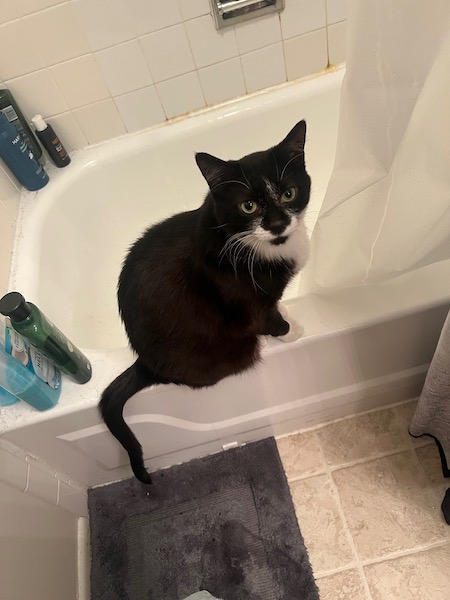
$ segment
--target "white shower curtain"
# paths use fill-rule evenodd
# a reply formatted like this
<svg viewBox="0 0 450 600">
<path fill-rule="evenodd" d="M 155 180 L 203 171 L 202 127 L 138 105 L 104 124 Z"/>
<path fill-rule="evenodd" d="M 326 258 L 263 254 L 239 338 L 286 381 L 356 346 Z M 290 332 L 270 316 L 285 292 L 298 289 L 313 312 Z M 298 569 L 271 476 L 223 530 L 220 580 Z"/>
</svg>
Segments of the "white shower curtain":
<svg viewBox="0 0 450 600">
<path fill-rule="evenodd" d="M 387 279 L 441 261 L 447 261 L 450 288 L 450 0 L 349 0 L 347 68 L 342 91 L 337 151 L 334 169 L 312 239 L 311 259 L 302 276 L 301 287 L 303 292 L 368 284 Z"/>
</svg>

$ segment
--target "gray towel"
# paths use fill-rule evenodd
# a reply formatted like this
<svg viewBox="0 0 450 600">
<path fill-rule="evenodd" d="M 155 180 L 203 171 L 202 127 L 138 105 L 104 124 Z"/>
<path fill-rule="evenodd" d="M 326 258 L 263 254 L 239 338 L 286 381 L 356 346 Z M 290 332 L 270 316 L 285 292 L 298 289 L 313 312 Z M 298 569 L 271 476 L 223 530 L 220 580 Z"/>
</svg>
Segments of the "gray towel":
<svg viewBox="0 0 450 600">
<path fill-rule="evenodd" d="M 430 366 L 420 398 L 409 429 L 412 436 L 420 436 L 426 434 L 433 436 L 437 441 L 440 447 L 444 476 L 450 476 L 450 311 L 443 327 L 437 347 Z"/>
<path fill-rule="evenodd" d="M 409 429 L 411 435 L 416 436 L 427 434 L 434 437 L 440 452 L 443 473 L 445 477 L 450 477 L 450 312 L 449 312 L 441 333 L 425 382 L 422 392 Z M 446 521 L 450 526 L 450 487 L 446 493 L 441 507 Z"/>
</svg>

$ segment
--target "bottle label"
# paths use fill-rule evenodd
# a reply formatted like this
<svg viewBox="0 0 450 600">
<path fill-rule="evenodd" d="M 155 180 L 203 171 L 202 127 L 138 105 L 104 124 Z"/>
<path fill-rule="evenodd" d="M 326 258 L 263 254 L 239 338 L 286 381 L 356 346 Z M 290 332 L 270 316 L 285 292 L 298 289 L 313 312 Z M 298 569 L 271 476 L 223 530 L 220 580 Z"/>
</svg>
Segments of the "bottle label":
<svg viewBox="0 0 450 600">
<path fill-rule="evenodd" d="M 6 117 L 9 122 L 14 125 L 17 130 L 19 134 L 24 140 L 29 147 L 36 151 L 36 144 L 30 137 L 28 133 L 25 129 L 17 113 L 12 105 L 9 105 L 1 109 L 0 109 Z"/>
<path fill-rule="evenodd" d="M 17 120 L 18 120 L 18 116 L 13 106 L 11 105 L 8 106 L 1 109 L 3 113 L 6 117 L 9 122 L 11 123 Z"/>
<path fill-rule="evenodd" d="M 42 352 L 29 344 L 27 340 L 14 330 L 7 318 L 5 332 L 5 351 L 12 356 L 26 367 L 54 390 L 58 390 L 61 385 L 61 376 L 59 371 L 48 359 Z"/>
</svg>

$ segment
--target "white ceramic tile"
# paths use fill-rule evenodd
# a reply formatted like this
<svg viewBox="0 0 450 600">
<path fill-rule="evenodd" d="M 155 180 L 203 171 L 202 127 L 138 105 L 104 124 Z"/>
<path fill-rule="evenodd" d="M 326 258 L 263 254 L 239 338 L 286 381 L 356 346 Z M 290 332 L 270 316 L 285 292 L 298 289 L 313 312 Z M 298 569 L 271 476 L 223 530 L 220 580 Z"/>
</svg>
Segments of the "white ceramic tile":
<svg viewBox="0 0 450 600">
<path fill-rule="evenodd" d="M 327 67 L 328 62 L 326 29 L 322 29 L 293 38 L 284 42 L 286 65 L 288 80 L 293 80 L 319 71 Z"/>
<path fill-rule="evenodd" d="M 0 211 L 1 215 L 0 224 L 0 240 L 5 247 L 9 252 L 12 252 L 15 233 L 16 227 L 16 219 L 11 216 L 3 203 L 4 202 L 0 202 Z"/>
<path fill-rule="evenodd" d="M 348 11 L 347 0 L 326 0 L 327 16 L 327 23 L 331 24 L 345 20 L 347 16 Z"/>
<path fill-rule="evenodd" d="M 55 505 L 57 504 L 58 496 L 58 480 L 50 473 L 40 468 L 34 463 L 33 459 L 29 460 L 27 459 L 29 466 L 28 484 L 26 490 L 26 492 L 33 496 Z"/>
<path fill-rule="evenodd" d="M 16 1 L 12 2 L 8 2 L 2 3 L 0 14 L 0 25 L 6 23 L 10 21 L 15 20 L 22 16 L 22 12 L 21 7 Z"/>
<path fill-rule="evenodd" d="M 154 85 L 145 88 L 122 95 L 114 98 L 115 103 L 124 122 L 128 132 L 142 130 L 161 122 L 165 121 L 165 114 L 163 110 Z"/>
<path fill-rule="evenodd" d="M 102 141 L 116 137 L 126 133 L 126 129 L 114 103 L 112 99 L 109 99 L 74 110 L 73 113 L 83 133 L 90 144 L 98 143 Z"/>
<path fill-rule="evenodd" d="M 199 70 L 199 75 L 207 105 L 212 105 L 245 94 L 246 90 L 241 63 L 239 58 L 234 58 Z"/>
<path fill-rule="evenodd" d="M 87 496 L 74 488 L 60 481 L 59 485 L 58 506 L 67 511 L 80 517 L 88 517 L 87 500 Z"/>
<path fill-rule="evenodd" d="M 211 8 L 209 0 L 178 0 L 182 16 L 184 21 L 191 19 L 201 16 L 209 14 L 211 12 Z"/>
<path fill-rule="evenodd" d="M 192 56 L 185 30 L 183 25 L 178 25 L 164 29 L 140 38 L 142 49 L 154 81 L 159 82 L 186 73 L 195 69 L 195 65 Z"/>
<path fill-rule="evenodd" d="M 3 81 L 29 73 L 44 67 L 45 63 L 39 53 L 39 49 L 34 47 L 30 48 L 30 44 L 25 43 L 27 39 L 26 30 L 22 20 L 17 20 L 0 26 L 0 77 Z"/>
<path fill-rule="evenodd" d="M 53 6 L 66 2 L 68 0 L 18 0 L 20 1 L 15 0 L 14 4 L 17 4 L 20 8 L 21 16 L 28 15 L 34 12 L 40 11 Z"/>
<path fill-rule="evenodd" d="M 1 202 L 11 217 L 17 218 L 20 198 L 20 190 L 10 178 L 0 165 L 0 198 Z"/>
<path fill-rule="evenodd" d="M 192 72 L 156 85 L 161 102 L 167 117 L 170 118 L 202 107 L 205 103 L 200 83 L 197 72 Z"/>
<path fill-rule="evenodd" d="M 27 472 L 28 466 L 25 461 L 5 451 L 0 449 L 0 480 L 23 492 L 27 482 Z"/>
<path fill-rule="evenodd" d="M 209 14 L 189 21 L 185 23 L 195 62 L 198 68 L 204 67 L 212 64 L 232 58 L 238 55 L 238 50 L 234 28 L 218 31 L 215 29 L 213 19 Z"/>
<path fill-rule="evenodd" d="M 244 55 L 241 57 L 245 80 L 248 92 L 251 92 L 269 87 L 284 82 L 286 78 L 285 64 L 282 44 L 280 43 Z"/>
<path fill-rule="evenodd" d="M 328 27 L 328 41 L 329 63 L 333 65 L 345 62 L 346 58 L 347 21 L 342 21 Z"/>
<path fill-rule="evenodd" d="M 152 79 L 140 45 L 137 40 L 133 40 L 95 53 L 95 58 L 102 72 L 109 89 L 112 95 L 118 95 L 133 91 L 147 86 L 152 83 Z"/>
<path fill-rule="evenodd" d="M 280 20 L 278 14 L 239 24 L 235 28 L 238 47 L 241 54 L 253 51 L 281 41 L 281 33 Z"/>
<path fill-rule="evenodd" d="M 8 252 L 4 245 L 0 242 L 0 288 L 2 296 L 6 292 L 8 287 L 12 256 L 10 252 Z M 0 218 L 1 218 L 3 210 L 0 205 Z M 1 455 L 0 457 L 0 470 L 2 467 Z M 0 481 L 3 477 L 2 472 L 0 474 Z M 8 410 L 6 408 L 2 410 Z"/>
<path fill-rule="evenodd" d="M 47 65 L 51 65 L 78 57 L 90 51 L 89 43 L 82 30 L 76 14 L 71 3 L 65 3 L 43 11 L 38 12 L 24 18 L 23 22 L 26 29 L 27 40 L 33 41 L 33 45 L 39 52 Z"/>
<path fill-rule="evenodd" d="M 74 150 L 80 149 L 86 146 L 88 142 L 79 125 L 71 112 L 66 112 L 48 119 L 48 121 L 52 126 L 66 149 L 69 153 Z"/>
<path fill-rule="evenodd" d="M 48 69 L 43 69 L 15 79 L 9 80 L 6 85 L 10 89 L 24 114 L 29 120 L 37 113 L 48 116 L 60 113 L 67 110 L 68 106 L 57 86 Z"/>
<path fill-rule="evenodd" d="M 137 35 L 141 35 L 159 30 L 180 23 L 182 19 L 177 0 L 165 0 L 162 2 L 155 0 L 126 0 L 127 5 L 133 20 L 135 29 Z"/>
<path fill-rule="evenodd" d="M 50 71 L 70 108 L 75 108 L 90 104 L 108 97 L 109 91 L 97 64 L 91 54 L 50 67 Z"/>
<path fill-rule="evenodd" d="M 133 39 L 136 35 L 134 24 L 127 4 L 122 0 L 75 0 L 74 5 L 76 9 L 91 47 L 93 51 L 99 50 Z"/>
<path fill-rule="evenodd" d="M 295 0 L 294 2 L 290 1 L 286 2 L 286 8 L 281 14 L 281 25 L 283 40 L 306 33 L 326 26 L 326 19 L 325 0 Z"/>
</svg>

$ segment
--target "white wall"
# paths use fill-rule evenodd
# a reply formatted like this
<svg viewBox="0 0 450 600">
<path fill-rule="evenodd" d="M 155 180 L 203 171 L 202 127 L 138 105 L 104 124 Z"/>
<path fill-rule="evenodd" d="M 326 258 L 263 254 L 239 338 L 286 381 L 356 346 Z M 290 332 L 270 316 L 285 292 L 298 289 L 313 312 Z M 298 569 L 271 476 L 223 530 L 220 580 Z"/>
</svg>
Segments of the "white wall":
<svg viewBox="0 0 450 600">
<path fill-rule="evenodd" d="M 0 481 L 0 597 L 4 600 L 76 600 L 77 596 L 77 517 L 28 494 L 22 493 Z"/>
<path fill-rule="evenodd" d="M 0 439 L 0 600 L 85 600 L 81 593 L 87 589 L 88 566 L 86 562 L 87 528 L 87 497 L 84 489 L 61 473 L 57 472 L 42 461 L 8 441 Z"/>
</svg>

